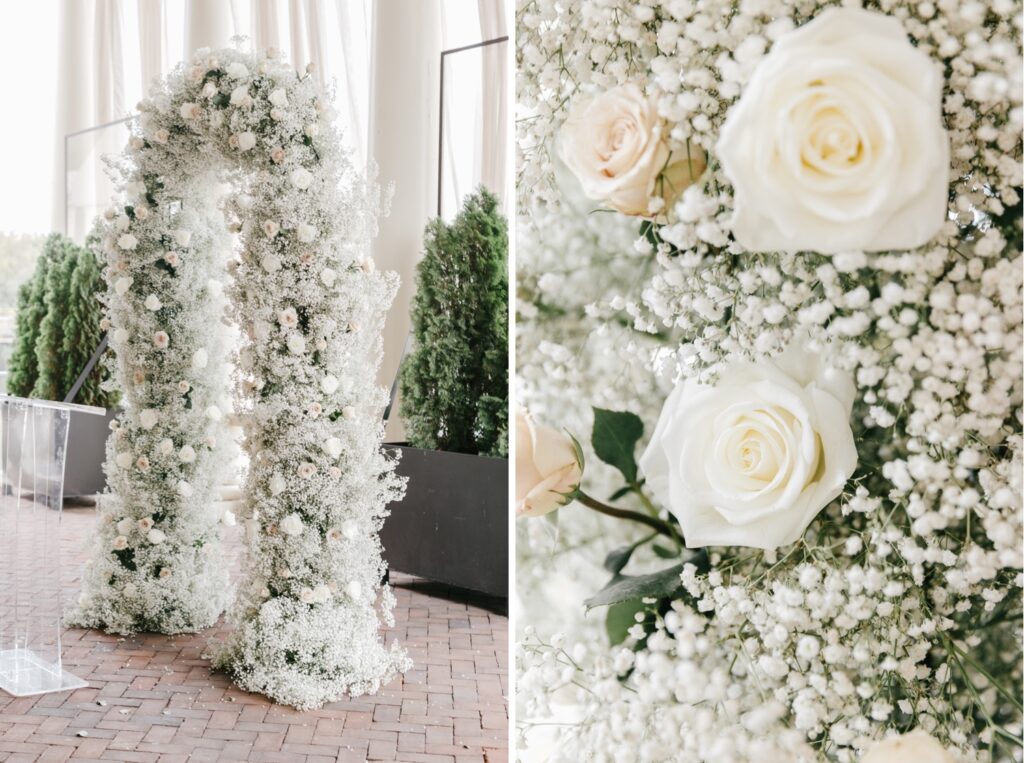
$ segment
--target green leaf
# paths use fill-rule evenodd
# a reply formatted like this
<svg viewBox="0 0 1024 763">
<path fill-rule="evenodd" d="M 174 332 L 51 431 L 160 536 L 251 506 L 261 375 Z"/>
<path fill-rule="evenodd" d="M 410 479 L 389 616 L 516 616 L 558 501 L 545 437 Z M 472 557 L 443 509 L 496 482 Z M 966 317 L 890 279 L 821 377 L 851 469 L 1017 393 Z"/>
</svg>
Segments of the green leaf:
<svg viewBox="0 0 1024 763">
<path fill-rule="evenodd" d="M 594 607 L 612 604 L 633 599 L 649 597 L 654 598 L 663 598 L 671 595 L 681 586 L 680 575 L 683 568 L 681 563 L 652 574 L 637 576 L 625 576 L 617 575 L 600 591 L 593 596 L 585 600 L 584 604 L 589 609 Z"/>
<path fill-rule="evenodd" d="M 230 102 L 230 98 L 228 94 L 220 93 L 212 98 L 212 103 L 219 108 L 226 108 Z"/>
<path fill-rule="evenodd" d="M 625 567 L 636 548 L 635 544 L 611 550 L 606 557 L 603 564 L 604 568 L 613 574 L 617 574 Z"/>
<path fill-rule="evenodd" d="M 606 615 L 605 626 L 611 645 L 616 646 L 625 640 L 631 627 L 636 624 L 635 615 L 645 610 L 645 606 L 640 599 L 634 599 L 617 603 L 610 606 Z"/>
<path fill-rule="evenodd" d="M 657 556 L 664 559 L 671 559 L 678 558 L 679 554 L 675 550 L 663 547 L 656 544 L 651 547 L 652 549 Z"/>
<path fill-rule="evenodd" d="M 595 453 L 602 461 L 618 469 L 623 475 L 628 483 L 635 484 L 637 479 L 637 468 L 635 456 L 636 445 L 643 433 L 643 423 L 639 417 L 629 412 L 616 412 L 594 407 L 592 443 Z"/>
<path fill-rule="evenodd" d="M 623 486 L 614 492 L 608 499 L 609 502 L 613 502 L 623 497 L 631 492 L 635 489 L 631 486 Z"/>
</svg>

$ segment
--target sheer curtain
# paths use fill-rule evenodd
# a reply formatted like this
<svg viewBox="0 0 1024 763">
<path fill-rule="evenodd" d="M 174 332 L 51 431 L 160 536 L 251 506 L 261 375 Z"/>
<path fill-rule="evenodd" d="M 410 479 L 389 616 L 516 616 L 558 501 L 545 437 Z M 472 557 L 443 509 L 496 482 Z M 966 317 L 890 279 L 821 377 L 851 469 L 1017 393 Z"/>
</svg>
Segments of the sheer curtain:
<svg viewBox="0 0 1024 763">
<path fill-rule="evenodd" d="M 66 218 L 64 136 L 131 116 L 153 78 L 163 75 L 198 48 L 231 46 L 233 36 L 245 36 L 252 48 L 276 48 L 286 53 L 298 70 L 313 62 L 313 73 L 325 86 L 334 87 L 340 126 L 362 162 L 366 160 L 370 101 L 369 79 L 372 0 L 79 0 L 60 3 L 59 48 L 52 210 L 53 230 L 64 230 Z M 76 211 L 69 234 L 81 239 L 88 215 L 103 208 L 111 191 L 109 183 L 98 169 L 100 154 L 120 150 L 123 131 L 76 140 L 68 169 L 81 175 L 73 190 Z"/>
</svg>

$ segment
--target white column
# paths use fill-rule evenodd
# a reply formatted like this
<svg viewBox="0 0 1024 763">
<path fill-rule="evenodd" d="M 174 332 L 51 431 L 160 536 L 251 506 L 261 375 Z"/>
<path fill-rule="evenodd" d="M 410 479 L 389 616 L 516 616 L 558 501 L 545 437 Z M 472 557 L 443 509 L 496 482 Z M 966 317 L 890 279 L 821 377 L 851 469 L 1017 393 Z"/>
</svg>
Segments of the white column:
<svg viewBox="0 0 1024 763">
<path fill-rule="evenodd" d="M 186 21 L 184 58 L 189 60 L 195 50 L 202 47 L 217 49 L 230 46 L 230 38 L 235 35 L 231 4 L 223 0 L 186 0 Z"/>
<path fill-rule="evenodd" d="M 436 212 L 439 62 L 441 46 L 440 3 L 436 0 L 379 0 L 375 3 L 373 47 L 369 156 L 378 163 L 381 183 L 393 182 L 395 191 L 390 216 L 381 221 L 380 233 L 374 245 L 374 256 L 378 268 L 397 272 L 401 279 L 401 287 L 387 318 L 384 334 L 384 357 L 379 377 L 380 384 L 390 385 L 395 376 L 409 329 L 409 306 L 414 290 L 415 268 L 421 254 L 424 226 Z M 403 432 L 396 409 L 389 422 L 387 437 L 391 440 L 401 439 Z"/>
</svg>

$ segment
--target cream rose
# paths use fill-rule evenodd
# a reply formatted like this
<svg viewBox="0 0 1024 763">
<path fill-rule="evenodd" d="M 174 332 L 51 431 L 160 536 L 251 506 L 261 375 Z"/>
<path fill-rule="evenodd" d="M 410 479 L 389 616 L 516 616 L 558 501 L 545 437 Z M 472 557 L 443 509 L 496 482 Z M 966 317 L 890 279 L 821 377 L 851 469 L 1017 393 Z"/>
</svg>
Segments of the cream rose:
<svg viewBox="0 0 1024 763">
<path fill-rule="evenodd" d="M 626 84 L 592 97 L 584 97 L 577 100 L 560 132 L 558 145 L 561 158 L 579 180 L 587 197 L 606 203 L 624 214 L 642 216 L 650 214 L 652 196 L 666 196 L 668 202 L 699 177 L 705 169 L 705 156 L 699 148 L 691 145 L 686 156 L 670 162 L 670 152 L 664 136 L 664 122 L 657 113 L 655 103 L 634 84 Z M 666 167 L 673 171 L 665 172 L 665 188 L 656 188 L 656 182 Z"/>
<path fill-rule="evenodd" d="M 582 476 L 582 470 L 574 445 L 569 437 L 549 427 L 537 424 L 525 410 L 518 410 L 516 414 L 516 514 L 520 517 L 534 517 L 546 514 L 569 502 L 565 495 L 578 487 Z"/>
<path fill-rule="evenodd" d="M 840 494 L 857 464 L 857 454 L 849 421 L 855 391 L 850 375 L 830 368 L 795 342 L 784 353 L 770 361 L 736 364 L 723 368 L 714 387 L 688 380 L 678 385 L 666 401 L 650 442 L 639 463 L 650 489 L 680 522 L 687 547 L 740 546 L 770 549 L 796 541 L 819 512 Z"/>
<path fill-rule="evenodd" d="M 932 737 L 922 730 L 916 730 L 910 733 L 890 738 L 876 743 L 870 747 L 864 756 L 860 758 L 860 763 L 925 763 L 954 763 L 953 757 Z"/>
<path fill-rule="evenodd" d="M 832 254 L 852 250 L 908 249 L 928 243 L 946 219 L 950 145 L 940 117 L 943 79 L 940 64 L 911 45 L 899 21 L 879 13 L 855 8 L 828 8 L 812 21 L 779 39 L 757 68 L 739 100 L 727 116 L 717 146 L 717 156 L 734 189 L 733 235 L 749 250 L 816 251 Z"/>
</svg>

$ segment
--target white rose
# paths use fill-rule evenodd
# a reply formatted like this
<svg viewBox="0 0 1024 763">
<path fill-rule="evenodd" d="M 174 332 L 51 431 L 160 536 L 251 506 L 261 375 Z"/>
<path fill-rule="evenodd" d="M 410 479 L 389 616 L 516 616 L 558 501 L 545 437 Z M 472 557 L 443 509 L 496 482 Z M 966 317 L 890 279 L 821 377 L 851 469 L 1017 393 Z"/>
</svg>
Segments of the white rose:
<svg viewBox="0 0 1024 763">
<path fill-rule="evenodd" d="M 639 463 L 651 491 L 679 521 L 688 548 L 716 545 L 771 549 L 797 541 L 815 516 L 841 493 L 857 464 L 857 453 L 849 421 L 855 389 L 849 374 L 826 367 L 819 354 L 806 353 L 796 340 L 782 355 L 757 363 L 737 363 L 723 368 L 714 387 L 687 380 L 679 384 L 666 400 L 654 433 Z"/>
<path fill-rule="evenodd" d="M 147 296 L 144 304 L 147 309 L 151 311 L 156 311 L 162 309 L 162 304 L 159 298 L 155 294 L 151 294 Z"/>
<path fill-rule="evenodd" d="M 339 380 L 334 376 L 330 374 L 326 374 L 321 381 L 321 389 L 326 394 L 332 394 L 339 388 Z"/>
<path fill-rule="evenodd" d="M 131 453 L 127 452 L 120 452 L 115 457 L 115 462 L 118 467 L 126 469 L 130 467 L 133 461 L 133 457 Z"/>
<path fill-rule="evenodd" d="M 231 105 L 238 106 L 248 106 L 251 102 L 247 85 L 242 85 L 233 89 L 230 95 L 229 101 Z"/>
<path fill-rule="evenodd" d="M 313 226 L 306 223 L 300 223 L 297 228 L 297 236 L 299 241 L 305 243 L 311 243 L 317 236 L 317 229 Z"/>
<path fill-rule="evenodd" d="M 201 93 L 203 96 L 209 99 L 216 95 L 218 91 L 216 84 L 212 81 L 207 81 L 203 87 Z"/>
<path fill-rule="evenodd" d="M 252 149 L 256 144 L 256 136 L 250 131 L 242 132 L 238 137 L 238 146 L 241 151 L 246 151 Z"/>
<path fill-rule="evenodd" d="M 196 458 L 196 451 L 189 445 L 184 445 L 179 451 L 179 458 L 181 462 L 186 463 L 194 462 Z"/>
<path fill-rule="evenodd" d="M 342 524 L 341 533 L 345 538 L 351 540 L 356 538 L 358 534 L 359 528 L 358 524 L 352 520 L 347 520 Z"/>
<path fill-rule="evenodd" d="M 313 591 L 314 599 L 317 602 L 322 603 L 328 601 L 332 595 L 330 588 L 327 585 L 321 584 L 315 587 Z"/>
<path fill-rule="evenodd" d="M 158 452 L 162 455 L 169 455 L 173 450 L 173 442 L 170 438 L 165 438 L 158 443 Z"/>
<path fill-rule="evenodd" d="M 123 518 L 116 525 L 116 529 L 120 535 L 127 536 L 135 527 L 135 523 L 129 518 Z"/>
<path fill-rule="evenodd" d="M 356 418 L 356 409 L 352 406 L 344 406 L 342 410 L 342 414 L 344 418 L 350 420 Z"/>
<path fill-rule="evenodd" d="M 205 412 L 207 417 L 213 421 L 220 421 L 222 417 L 222 413 L 218 406 L 212 405 L 207 408 Z"/>
<path fill-rule="evenodd" d="M 138 239 L 133 235 L 129 233 L 125 233 L 118 238 L 118 245 L 121 249 L 128 250 L 135 250 L 138 244 Z"/>
<path fill-rule="evenodd" d="M 125 214 L 121 214 L 116 218 L 115 222 L 115 226 L 118 231 L 126 231 L 130 227 L 131 221 L 129 217 Z"/>
<path fill-rule="evenodd" d="M 315 465 L 309 462 L 304 462 L 297 467 L 297 473 L 300 478 L 305 479 L 309 479 L 316 473 L 317 469 Z"/>
<path fill-rule="evenodd" d="M 296 310 L 292 307 L 290 307 L 283 310 L 278 313 L 278 321 L 281 326 L 287 328 L 295 328 L 298 324 L 298 318 Z"/>
<path fill-rule="evenodd" d="M 874 743 L 860 759 L 860 763 L 930 763 L 954 763 L 953 757 L 932 737 L 921 729 Z"/>
<path fill-rule="evenodd" d="M 162 144 L 166 144 L 169 139 L 169 131 L 164 128 L 158 128 L 153 134 L 153 139 L 155 143 Z"/>
<path fill-rule="evenodd" d="M 192 496 L 194 492 L 193 488 L 188 482 L 184 480 L 180 480 L 177 484 L 176 488 L 178 492 L 182 497 L 187 498 Z"/>
<path fill-rule="evenodd" d="M 163 543 L 166 539 L 166 535 L 161 530 L 153 528 L 147 533 L 147 538 L 151 544 L 156 545 Z"/>
<path fill-rule="evenodd" d="M 176 229 L 173 234 L 174 239 L 177 245 L 181 247 L 188 247 L 191 240 L 191 232 L 186 229 Z"/>
<path fill-rule="evenodd" d="M 279 87 L 271 91 L 268 96 L 268 99 L 272 105 L 283 108 L 288 105 L 287 96 L 285 89 Z"/>
<path fill-rule="evenodd" d="M 233 79 L 243 79 L 248 77 L 249 72 L 246 66 L 240 62 L 235 62 L 227 66 L 226 71 L 227 75 Z"/>
<path fill-rule="evenodd" d="M 271 254 L 266 254 L 261 260 L 261 267 L 268 272 L 275 272 L 281 269 L 281 261 L 278 256 Z"/>
<path fill-rule="evenodd" d="M 269 489 L 272 495 L 276 496 L 282 493 L 286 488 L 286 483 L 283 477 L 275 473 L 271 478 L 269 482 Z"/>
<path fill-rule="evenodd" d="M 855 8 L 829 8 L 803 26 L 781 37 L 757 68 L 739 100 L 727 116 L 717 147 L 718 158 L 734 189 L 733 235 L 749 250 L 816 251 L 833 254 L 851 250 L 909 249 L 929 242 L 946 219 L 950 145 L 941 120 L 942 69 L 939 63 L 909 43 L 900 21 L 879 13 Z"/>
<path fill-rule="evenodd" d="M 690 146 L 688 150 L 689 161 L 670 162 L 670 152 L 665 140 L 663 121 L 658 114 L 654 99 L 645 96 L 638 86 L 629 83 L 592 97 L 586 96 L 577 99 L 559 133 L 558 146 L 560 156 L 580 182 L 585 195 L 628 215 L 648 215 L 651 209 L 650 200 L 654 195 L 675 196 L 703 174 L 706 158 L 698 146 Z M 672 170 L 662 188 L 657 186 L 658 176 L 671 165 Z"/>
<path fill-rule="evenodd" d="M 169 335 L 163 331 L 157 331 L 153 337 L 153 342 L 154 346 L 160 349 L 166 349 L 169 345 Z"/>
<path fill-rule="evenodd" d="M 208 352 L 203 348 L 199 348 L 193 354 L 191 364 L 192 368 L 196 370 L 202 370 L 208 365 Z"/>
<path fill-rule="evenodd" d="M 300 535 L 303 531 L 304 525 L 300 516 L 296 513 L 291 513 L 282 519 L 279 525 L 280 530 L 287 535 L 294 536 Z"/>
<path fill-rule="evenodd" d="M 313 175 L 304 168 L 300 167 L 292 171 L 289 176 L 290 181 L 298 190 L 304 190 L 308 188 L 313 180 Z"/>
<path fill-rule="evenodd" d="M 124 550 L 128 545 L 128 539 L 123 535 L 119 535 L 114 539 L 113 544 L 113 548 L 116 550 Z"/>
<path fill-rule="evenodd" d="M 335 437 L 331 437 L 326 440 L 324 444 L 324 450 L 333 458 L 337 458 L 341 455 L 342 449 L 342 445 L 341 440 Z"/>
<path fill-rule="evenodd" d="M 115 283 L 115 292 L 120 296 L 126 294 L 133 284 L 133 279 L 128 277 L 121 277 Z"/>
<path fill-rule="evenodd" d="M 148 430 L 153 428 L 159 419 L 159 412 L 153 409 L 145 409 L 140 412 L 139 418 L 140 424 L 144 429 Z"/>
<path fill-rule="evenodd" d="M 320 274 L 321 281 L 328 287 L 333 286 L 337 277 L 337 272 L 330 268 L 324 268 Z"/>
<path fill-rule="evenodd" d="M 198 119 L 202 114 L 202 109 L 197 103 L 185 102 L 180 109 L 180 114 L 183 119 Z"/>
<path fill-rule="evenodd" d="M 309 604 L 314 603 L 315 597 L 314 591 L 310 588 L 306 587 L 301 589 L 299 597 L 302 603 Z"/>
<path fill-rule="evenodd" d="M 279 224 L 276 221 L 268 220 L 263 222 L 262 228 L 266 236 L 270 238 L 277 236 L 280 230 Z"/>
<path fill-rule="evenodd" d="M 144 533 L 148 533 L 153 526 L 154 522 L 151 517 L 145 517 L 138 520 L 137 525 L 140 530 Z"/>
<path fill-rule="evenodd" d="M 360 599 L 362 596 L 362 587 L 359 581 L 350 581 L 346 586 L 346 592 L 351 599 L 356 600 Z"/>
<path fill-rule="evenodd" d="M 301 334 L 293 333 L 287 337 L 287 347 L 292 354 L 299 355 L 304 354 L 306 347 L 305 340 Z"/>
<path fill-rule="evenodd" d="M 573 442 L 569 437 L 547 426 L 537 424 L 526 410 L 519 409 L 516 413 L 516 447 L 515 462 L 516 484 L 516 515 L 522 517 L 534 517 L 544 515 L 569 502 L 563 494 L 576 490 L 582 476 L 582 471 Z"/>
</svg>

